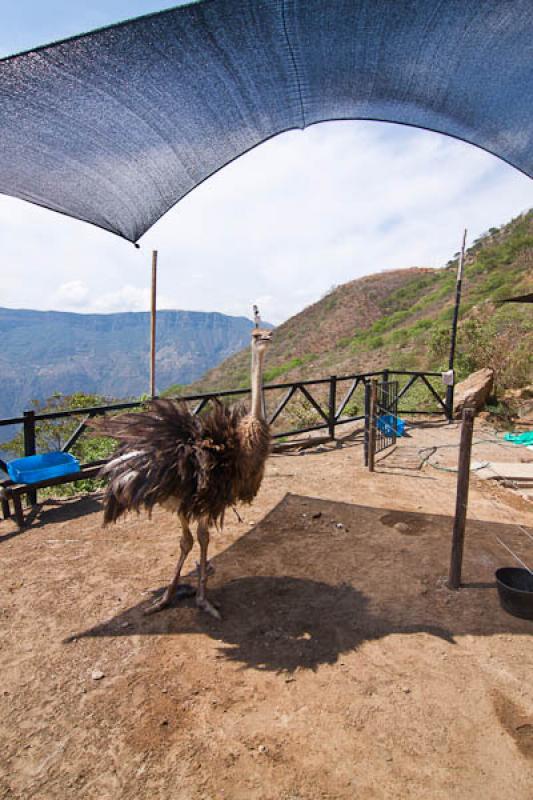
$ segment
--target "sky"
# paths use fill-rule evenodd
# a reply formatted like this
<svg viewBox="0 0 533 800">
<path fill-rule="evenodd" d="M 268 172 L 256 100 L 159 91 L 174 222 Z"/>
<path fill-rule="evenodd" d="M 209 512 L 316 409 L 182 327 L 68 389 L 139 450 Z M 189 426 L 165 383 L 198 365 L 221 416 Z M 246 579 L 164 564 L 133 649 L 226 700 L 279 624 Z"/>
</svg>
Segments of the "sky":
<svg viewBox="0 0 533 800">
<path fill-rule="evenodd" d="M 470 242 L 492 226 L 499 226 L 533 205 L 533 184 L 526 176 L 476 147 L 437 134 L 384 123 L 349 121 L 322 124 L 280 135 L 238 159 L 194 190 L 140 239 L 141 250 L 107 232 L 0 194 L 0 306 L 85 312 L 148 311 L 152 248 L 159 250 L 158 306 L 250 316 L 252 303 L 258 303 L 264 318 L 277 324 L 323 296 L 332 286 L 375 272 L 413 266 L 441 267 L 458 251 L 465 226 Z M 0 57 L 127 18 L 175 6 L 175 0 L 91 0 L 0 0 Z"/>
</svg>

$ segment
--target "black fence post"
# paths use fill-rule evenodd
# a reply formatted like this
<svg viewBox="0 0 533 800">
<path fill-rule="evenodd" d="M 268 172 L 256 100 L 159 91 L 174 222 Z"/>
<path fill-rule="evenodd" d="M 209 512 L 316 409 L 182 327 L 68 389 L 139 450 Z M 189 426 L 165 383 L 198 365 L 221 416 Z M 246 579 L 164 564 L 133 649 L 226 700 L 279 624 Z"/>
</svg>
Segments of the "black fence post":
<svg viewBox="0 0 533 800">
<path fill-rule="evenodd" d="M 382 413 L 390 414 L 389 404 L 390 400 L 389 383 L 390 378 L 389 375 L 389 369 L 383 369 L 382 377 L 381 398 L 380 398 L 378 394 L 378 406 L 376 409 L 376 416 L 378 416 Z M 379 406 L 379 400 L 381 399 L 383 408 Z M 396 424 L 396 419 L 393 423 Z"/>
<path fill-rule="evenodd" d="M 24 421 L 23 425 L 24 447 L 24 456 L 30 456 L 35 455 L 36 449 L 35 412 L 32 410 L 23 412 Z M 28 502 L 31 506 L 35 505 L 37 501 L 37 494 L 36 490 L 32 490 L 27 493 Z"/>
<path fill-rule="evenodd" d="M 367 468 L 369 459 L 369 431 L 370 409 L 370 385 L 369 381 L 365 379 L 364 382 L 364 412 L 365 418 L 364 441 L 364 466 Z"/>
<path fill-rule="evenodd" d="M 445 404 L 446 410 L 445 412 L 448 422 L 453 422 L 453 415 L 454 393 L 454 385 L 451 386 L 447 386 Z"/>
<path fill-rule="evenodd" d="M 329 403 L 328 424 L 329 436 L 335 440 L 336 407 L 336 396 L 337 376 L 335 375 L 330 376 L 329 391 Z"/>
</svg>

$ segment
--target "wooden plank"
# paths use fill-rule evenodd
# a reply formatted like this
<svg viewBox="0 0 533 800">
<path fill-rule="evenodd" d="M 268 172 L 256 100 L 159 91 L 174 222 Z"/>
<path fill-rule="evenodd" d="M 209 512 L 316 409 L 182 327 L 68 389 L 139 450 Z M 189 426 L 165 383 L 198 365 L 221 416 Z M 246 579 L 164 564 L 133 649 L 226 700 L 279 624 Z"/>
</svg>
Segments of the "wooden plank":
<svg viewBox="0 0 533 800">
<path fill-rule="evenodd" d="M 502 480 L 512 480 L 529 482 L 533 482 L 533 462 L 488 462 L 487 466 L 475 471 L 476 477 L 483 479 Z"/>
<path fill-rule="evenodd" d="M 292 450 L 296 448 L 299 450 L 303 450 L 333 441 L 329 435 L 329 434 L 325 436 L 310 437 L 305 440 L 301 440 L 295 439 L 291 441 L 280 443 L 275 443 L 272 448 L 272 452 L 280 453 Z"/>
</svg>

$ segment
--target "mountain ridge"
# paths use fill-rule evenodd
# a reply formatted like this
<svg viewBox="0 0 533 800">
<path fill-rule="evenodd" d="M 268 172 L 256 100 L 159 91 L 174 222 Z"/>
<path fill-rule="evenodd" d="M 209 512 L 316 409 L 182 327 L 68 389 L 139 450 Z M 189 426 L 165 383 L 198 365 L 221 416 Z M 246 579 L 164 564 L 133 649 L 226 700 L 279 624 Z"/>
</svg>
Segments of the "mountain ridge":
<svg viewBox="0 0 533 800">
<path fill-rule="evenodd" d="M 456 283 L 457 257 L 456 253 L 447 265 L 439 268 L 415 267 L 374 273 L 332 288 L 326 295 L 276 328 L 266 364 L 265 383 L 316 378 L 384 369 L 441 371 L 446 368 Z M 533 351 L 533 331 L 530 306 L 500 305 L 504 298 L 533 290 L 533 210 L 529 210 L 510 222 L 481 235 L 466 251 L 456 367 L 459 377 L 481 365 L 493 366 L 502 385 L 514 386 L 532 379 L 529 352 Z M 248 386 L 248 354 L 244 350 L 216 366 L 191 387 L 197 392 Z"/>
<path fill-rule="evenodd" d="M 150 312 L 118 312 L 107 314 L 78 314 L 74 312 L 0 308 L 0 335 L 2 343 L 0 354 L 0 376 L 3 388 L 0 398 L 0 418 L 18 415 L 35 399 L 41 400 L 57 392 L 68 394 L 83 392 L 121 398 L 139 396 L 149 390 Z M 156 332 L 156 373 L 158 391 L 173 383 L 189 383 L 220 361 L 247 344 L 254 323 L 245 317 L 234 317 L 217 312 L 188 311 L 163 309 L 158 312 Z"/>
</svg>

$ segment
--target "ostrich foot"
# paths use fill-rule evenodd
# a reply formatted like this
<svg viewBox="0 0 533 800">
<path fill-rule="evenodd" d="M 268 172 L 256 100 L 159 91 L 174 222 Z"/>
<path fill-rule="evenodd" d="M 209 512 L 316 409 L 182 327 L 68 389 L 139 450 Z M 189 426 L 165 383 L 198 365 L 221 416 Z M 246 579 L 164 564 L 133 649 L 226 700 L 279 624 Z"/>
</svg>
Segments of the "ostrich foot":
<svg viewBox="0 0 533 800">
<path fill-rule="evenodd" d="M 196 604 L 199 609 L 204 611 L 209 614 L 213 617 L 218 620 L 222 619 L 220 612 L 216 606 L 210 602 L 204 597 L 196 597 Z"/>
<path fill-rule="evenodd" d="M 181 584 L 172 591 L 166 590 L 159 600 L 156 601 L 143 611 L 144 615 L 151 615 L 160 611 L 170 606 L 173 599 L 181 599 L 193 596 L 195 592 L 194 588 L 187 584 Z"/>
<path fill-rule="evenodd" d="M 188 573 L 187 577 L 192 578 L 200 578 L 200 564 L 197 560 L 195 563 L 196 564 L 195 569 Z M 206 566 L 206 576 L 209 577 L 214 575 L 216 571 L 214 566 L 211 561 L 207 561 Z"/>
</svg>

